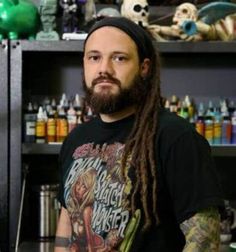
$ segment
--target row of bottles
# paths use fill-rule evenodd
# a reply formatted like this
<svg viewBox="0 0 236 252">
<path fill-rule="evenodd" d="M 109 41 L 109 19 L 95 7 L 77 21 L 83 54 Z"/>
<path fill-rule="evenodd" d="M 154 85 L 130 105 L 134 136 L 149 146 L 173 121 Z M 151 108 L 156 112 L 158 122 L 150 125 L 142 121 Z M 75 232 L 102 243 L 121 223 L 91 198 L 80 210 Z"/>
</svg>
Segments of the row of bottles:
<svg viewBox="0 0 236 252">
<path fill-rule="evenodd" d="M 183 100 L 178 99 L 174 94 L 170 99 L 165 101 L 165 107 L 171 111 L 188 120 L 193 124 L 198 132 L 206 138 L 211 145 L 218 144 L 236 144 L 236 108 L 233 101 L 228 102 L 226 99 L 219 101 L 218 106 L 214 106 L 212 101 L 209 101 L 206 107 L 203 103 L 199 103 L 197 107 L 187 94 Z"/>
<path fill-rule="evenodd" d="M 59 104 L 57 104 L 55 99 L 50 100 L 46 99 L 40 106 L 36 103 L 28 102 L 27 108 L 24 112 L 24 119 L 23 136 L 24 142 L 29 143 L 52 143 L 56 142 L 60 143 L 64 141 L 69 132 L 70 132 L 79 124 L 90 119 L 93 115 L 93 114 L 90 108 L 85 108 L 83 98 L 76 94 L 74 99 L 68 100 L 65 94 L 63 94 L 60 100 Z"/>
</svg>

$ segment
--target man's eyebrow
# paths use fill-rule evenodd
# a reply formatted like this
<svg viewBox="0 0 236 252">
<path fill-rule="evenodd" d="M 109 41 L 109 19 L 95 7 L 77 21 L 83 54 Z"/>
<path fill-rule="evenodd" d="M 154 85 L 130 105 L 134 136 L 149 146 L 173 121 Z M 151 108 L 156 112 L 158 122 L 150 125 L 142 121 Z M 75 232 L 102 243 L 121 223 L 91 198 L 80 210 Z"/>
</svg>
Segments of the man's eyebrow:
<svg viewBox="0 0 236 252">
<path fill-rule="evenodd" d="M 113 51 L 110 53 L 115 54 L 124 54 L 128 55 L 129 53 L 125 51 L 117 50 L 118 51 Z M 98 50 L 88 50 L 86 53 L 86 54 L 89 53 L 102 53 Z"/>
<path fill-rule="evenodd" d="M 90 50 L 86 52 L 86 54 L 93 53 L 99 53 L 99 51 L 97 50 Z"/>
</svg>

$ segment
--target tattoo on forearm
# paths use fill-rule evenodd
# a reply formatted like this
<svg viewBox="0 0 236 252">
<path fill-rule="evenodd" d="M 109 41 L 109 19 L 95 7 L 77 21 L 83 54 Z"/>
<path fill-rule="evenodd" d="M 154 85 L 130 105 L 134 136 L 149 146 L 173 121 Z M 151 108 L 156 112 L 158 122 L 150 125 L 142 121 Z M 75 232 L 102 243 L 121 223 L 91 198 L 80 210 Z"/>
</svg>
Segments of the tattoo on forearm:
<svg viewBox="0 0 236 252">
<path fill-rule="evenodd" d="M 210 252 L 208 251 L 214 252 L 218 252 L 220 243 L 220 217 L 217 208 L 209 208 L 197 213 L 192 217 L 181 224 L 180 227 L 185 236 L 186 244 L 183 251 L 186 252 Z"/>
<path fill-rule="evenodd" d="M 70 244 L 70 239 L 67 237 L 62 237 L 56 236 L 55 239 L 55 247 L 58 247 L 69 248 Z"/>
</svg>

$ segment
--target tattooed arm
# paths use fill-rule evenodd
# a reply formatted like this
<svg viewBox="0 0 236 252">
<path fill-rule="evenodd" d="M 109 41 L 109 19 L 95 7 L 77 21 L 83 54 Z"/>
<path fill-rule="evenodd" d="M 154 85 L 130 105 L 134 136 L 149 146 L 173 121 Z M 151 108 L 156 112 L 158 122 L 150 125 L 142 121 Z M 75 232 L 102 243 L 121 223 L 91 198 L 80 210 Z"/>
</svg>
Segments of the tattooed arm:
<svg viewBox="0 0 236 252">
<path fill-rule="evenodd" d="M 218 252 L 220 243 L 220 219 L 218 211 L 216 208 L 209 208 L 196 213 L 195 215 L 181 223 L 180 227 L 185 236 L 186 244 L 183 251 L 186 252 L 210 252 L 208 251 L 214 252 Z"/>
<path fill-rule="evenodd" d="M 70 246 L 71 228 L 71 224 L 70 219 L 68 213 L 66 209 L 62 207 L 59 220 L 57 226 L 57 230 L 55 239 L 55 243 L 54 252 L 69 252 L 70 250 Z"/>
</svg>

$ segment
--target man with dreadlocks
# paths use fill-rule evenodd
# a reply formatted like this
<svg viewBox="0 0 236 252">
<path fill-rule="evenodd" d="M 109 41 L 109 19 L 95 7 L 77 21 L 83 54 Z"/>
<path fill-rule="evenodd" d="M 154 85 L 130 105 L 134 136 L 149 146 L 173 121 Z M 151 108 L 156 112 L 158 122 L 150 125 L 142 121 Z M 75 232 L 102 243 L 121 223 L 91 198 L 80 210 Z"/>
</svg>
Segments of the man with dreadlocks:
<svg viewBox="0 0 236 252">
<path fill-rule="evenodd" d="M 61 183 L 59 198 L 62 205 L 55 241 L 55 251 L 124 252 L 132 251 L 137 252 L 176 252 L 180 251 L 215 252 L 219 250 L 219 217 L 218 208 L 221 204 L 219 188 L 207 141 L 185 120 L 165 110 L 162 105 L 160 90 L 160 72 L 159 59 L 148 33 L 142 28 L 124 17 L 109 17 L 101 20 L 92 27 L 84 43 L 84 66 L 83 83 L 87 102 L 97 114 L 96 118 L 79 126 L 72 131 L 63 144 L 60 155 Z"/>
</svg>

